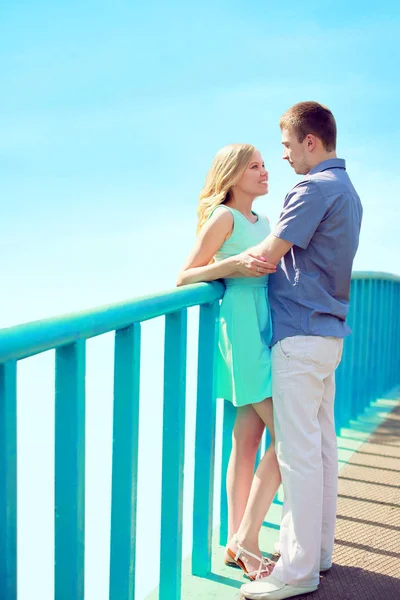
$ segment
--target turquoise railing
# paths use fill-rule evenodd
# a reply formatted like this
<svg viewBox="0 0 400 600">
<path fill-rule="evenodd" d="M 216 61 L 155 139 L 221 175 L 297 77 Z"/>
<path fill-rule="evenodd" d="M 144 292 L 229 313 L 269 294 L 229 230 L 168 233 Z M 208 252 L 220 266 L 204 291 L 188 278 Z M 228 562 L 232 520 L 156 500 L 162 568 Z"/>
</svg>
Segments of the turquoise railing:
<svg viewBox="0 0 400 600">
<path fill-rule="evenodd" d="M 389 390 L 400 381 L 400 277 L 383 273 L 369 273 L 357 272 L 353 274 L 351 285 L 351 299 L 348 318 L 348 322 L 353 332 L 344 345 L 343 359 L 337 371 L 336 386 L 336 422 L 338 433 L 340 428 L 363 412 L 370 402 Z"/>
<path fill-rule="evenodd" d="M 114 379 L 114 397 L 109 600 L 133 600 L 135 595 L 136 506 L 137 498 L 141 322 L 165 315 L 164 388 L 162 464 L 161 541 L 159 598 L 164 600 L 180 599 L 182 550 L 182 510 L 185 431 L 187 308 L 200 305 L 198 348 L 198 368 L 193 521 L 192 573 L 204 577 L 211 571 L 212 515 L 214 492 L 214 455 L 216 412 L 213 371 L 219 301 L 223 294 L 223 286 L 219 283 L 193 285 L 156 295 L 93 310 L 4 329 L 0 333 L 0 597 L 5 600 L 17 600 L 17 412 L 17 361 L 55 348 L 55 600 L 84 600 L 85 450 L 85 340 L 115 330 Z M 346 342 L 342 364 L 338 369 L 336 412 L 338 428 L 342 427 L 366 408 L 371 401 L 398 382 L 400 370 L 400 278 L 382 273 L 355 273 L 352 280 L 350 320 L 354 333 Z M 223 430 L 220 538 L 223 543 L 226 538 L 226 497 L 224 480 L 230 445 L 233 411 L 226 405 Z"/>
<path fill-rule="evenodd" d="M 354 272 L 352 276 L 348 320 L 353 333 L 345 341 L 342 361 L 336 372 L 335 417 L 337 433 L 363 412 L 371 402 L 400 382 L 400 277 L 386 273 L 374 272 Z M 231 432 L 235 415 L 234 410 L 229 403 L 225 403 L 224 410 L 222 448 L 222 474 L 220 496 L 220 513 L 221 517 L 219 541 L 221 545 L 225 545 L 227 540 L 227 508 L 225 476 L 231 449 Z M 268 436 L 262 444 L 261 453 L 268 447 L 269 441 Z"/>
</svg>

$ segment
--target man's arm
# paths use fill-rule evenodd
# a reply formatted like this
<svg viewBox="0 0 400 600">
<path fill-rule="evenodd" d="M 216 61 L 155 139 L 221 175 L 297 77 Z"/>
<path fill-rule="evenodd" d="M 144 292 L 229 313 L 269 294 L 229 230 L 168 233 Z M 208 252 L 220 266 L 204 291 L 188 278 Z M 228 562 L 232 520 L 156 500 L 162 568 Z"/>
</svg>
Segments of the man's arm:
<svg viewBox="0 0 400 600">
<path fill-rule="evenodd" d="M 295 245 L 305 250 L 326 213 L 327 207 L 325 199 L 315 184 L 305 180 L 296 185 L 287 196 L 278 222 L 273 232 L 263 242 L 248 250 L 249 254 L 262 256 L 270 263 L 277 264 L 286 253 Z"/>
<path fill-rule="evenodd" d="M 277 265 L 281 259 L 291 248 L 293 244 L 270 233 L 261 243 L 256 246 L 249 249 L 248 253 L 254 256 L 261 256 L 265 258 L 267 262 Z"/>
</svg>

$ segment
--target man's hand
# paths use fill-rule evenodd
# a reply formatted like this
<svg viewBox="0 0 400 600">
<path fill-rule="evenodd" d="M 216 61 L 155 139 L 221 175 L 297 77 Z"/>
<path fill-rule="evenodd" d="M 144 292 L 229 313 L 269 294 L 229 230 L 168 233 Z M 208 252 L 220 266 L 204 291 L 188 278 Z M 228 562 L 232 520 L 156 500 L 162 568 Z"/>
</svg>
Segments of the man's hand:
<svg viewBox="0 0 400 600">
<path fill-rule="evenodd" d="M 248 251 L 245 251 L 235 256 L 235 272 L 241 273 L 241 276 L 248 277 L 260 277 L 277 272 L 276 271 L 276 265 L 267 262 L 263 257 Z"/>
</svg>

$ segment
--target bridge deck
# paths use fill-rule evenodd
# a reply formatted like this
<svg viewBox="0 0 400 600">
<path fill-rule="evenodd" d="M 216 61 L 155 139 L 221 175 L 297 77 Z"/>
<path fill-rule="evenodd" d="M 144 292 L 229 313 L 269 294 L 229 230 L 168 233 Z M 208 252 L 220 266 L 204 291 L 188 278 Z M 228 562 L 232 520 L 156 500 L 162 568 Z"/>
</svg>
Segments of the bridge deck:
<svg viewBox="0 0 400 600">
<path fill-rule="evenodd" d="M 334 566 L 322 579 L 318 591 L 311 595 L 296 597 L 300 600 L 308 598 L 315 600 L 400 600 L 400 389 L 389 398 L 377 400 L 357 421 L 353 421 L 350 428 L 342 430 L 342 435 L 338 438 L 340 471 L 338 513 L 334 559 Z M 213 556 L 213 571 L 205 578 L 193 577 L 190 573 L 190 559 L 184 561 L 182 599 L 199 599 L 238 600 L 240 585 L 246 581 L 239 570 L 226 567 L 222 564 L 223 549 L 216 544 Z M 267 556 L 278 537 L 281 505 L 278 501 L 271 508 L 261 534 L 261 546 Z M 159 596 L 156 589 L 147 599 L 154 600 Z"/>
</svg>

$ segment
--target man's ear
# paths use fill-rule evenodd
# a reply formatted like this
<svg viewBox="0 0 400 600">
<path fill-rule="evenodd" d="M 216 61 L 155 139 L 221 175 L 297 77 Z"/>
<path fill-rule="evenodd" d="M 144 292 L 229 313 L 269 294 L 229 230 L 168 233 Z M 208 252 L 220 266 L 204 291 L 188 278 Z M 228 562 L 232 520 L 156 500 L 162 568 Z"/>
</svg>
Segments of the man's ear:
<svg viewBox="0 0 400 600">
<path fill-rule="evenodd" d="M 308 151 L 311 152 L 316 148 L 317 142 L 316 138 L 315 136 L 311 134 L 307 134 L 305 139 L 307 152 Z"/>
</svg>

